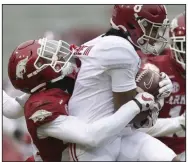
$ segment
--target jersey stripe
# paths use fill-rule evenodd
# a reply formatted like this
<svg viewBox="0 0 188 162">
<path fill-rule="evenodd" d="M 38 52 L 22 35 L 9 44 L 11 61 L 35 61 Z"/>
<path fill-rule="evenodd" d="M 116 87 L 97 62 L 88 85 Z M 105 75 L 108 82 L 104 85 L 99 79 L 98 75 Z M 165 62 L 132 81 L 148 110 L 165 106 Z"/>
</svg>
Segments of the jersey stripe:
<svg viewBox="0 0 188 162">
<path fill-rule="evenodd" d="M 88 55 L 93 46 L 89 46 L 83 54 L 84 55 Z"/>
</svg>

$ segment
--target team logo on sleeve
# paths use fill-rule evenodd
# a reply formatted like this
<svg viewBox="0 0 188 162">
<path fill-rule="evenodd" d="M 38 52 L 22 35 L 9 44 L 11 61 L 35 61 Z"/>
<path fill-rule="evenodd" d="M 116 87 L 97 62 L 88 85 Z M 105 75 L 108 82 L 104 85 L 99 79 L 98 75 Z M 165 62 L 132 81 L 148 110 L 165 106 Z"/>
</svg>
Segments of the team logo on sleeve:
<svg viewBox="0 0 188 162">
<path fill-rule="evenodd" d="M 47 117 L 51 116 L 52 114 L 53 113 L 45 110 L 39 110 L 35 112 L 29 119 L 33 120 L 34 123 L 39 122 L 37 121 L 42 121 Z"/>
</svg>

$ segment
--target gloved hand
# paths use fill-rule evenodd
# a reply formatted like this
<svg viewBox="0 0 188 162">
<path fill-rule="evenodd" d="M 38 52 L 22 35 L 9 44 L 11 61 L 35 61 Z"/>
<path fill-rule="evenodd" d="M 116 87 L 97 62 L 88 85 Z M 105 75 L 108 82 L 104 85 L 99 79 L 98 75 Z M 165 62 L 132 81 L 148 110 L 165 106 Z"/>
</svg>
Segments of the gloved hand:
<svg viewBox="0 0 188 162">
<path fill-rule="evenodd" d="M 159 87 L 160 87 L 158 96 L 156 97 L 159 98 L 164 98 L 169 97 L 169 96 L 171 93 L 173 89 L 173 85 L 170 79 L 167 74 L 166 74 L 163 72 L 161 72 L 160 75 L 162 80 L 159 82 Z"/>
<path fill-rule="evenodd" d="M 162 108 L 164 105 L 164 98 L 160 98 L 155 100 L 153 96 L 145 92 L 144 91 L 144 95 L 143 93 L 139 93 L 135 98 L 134 100 L 137 99 L 140 103 L 142 106 L 142 107 L 141 111 L 145 111 L 149 110 L 149 114 L 148 114 L 147 118 L 143 119 L 142 121 L 138 123 L 134 123 L 134 125 L 132 125 L 136 128 L 149 128 L 155 125 L 156 122 L 158 118 L 159 112 Z M 142 96 L 143 94 L 145 99 L 146 97 L 148 98 L 150 97 L 154 100 L 149 102 L 147 101 L 143 101 Z"/>
<path fill-rule="evenodd" d="M 140 107 L 140 111 L 146 111 L 154 108 L 155 104 L 155 101 L 154 96 L 146 92 L 140 92 L 142 93 L 138 93 L 133 100 L 134 100 L 139 107 Z"/>
</svg>

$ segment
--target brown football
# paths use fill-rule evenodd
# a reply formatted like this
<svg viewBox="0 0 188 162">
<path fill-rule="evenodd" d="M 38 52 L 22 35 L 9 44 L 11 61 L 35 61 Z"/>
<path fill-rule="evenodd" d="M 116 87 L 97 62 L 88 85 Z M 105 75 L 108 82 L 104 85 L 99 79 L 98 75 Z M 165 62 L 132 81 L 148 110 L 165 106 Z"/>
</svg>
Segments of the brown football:
<svg viewBox="0 0 188 162">
<path fill-rule="evenodd" d="M 159 91 L 159 83 L 161 79 L 160 78 L 160 71 L 155 65 L 148 63 L 142 66 L 137 74 L 136 79 L 137 87 L 137 91 L 140 92 L 147 92 L 151 94 L 155 97 L 159 94 L 158 89 Z M 137 115 L 135 117 L 132 121 L 134 123 L 140 122 L 144 120 L 148 116 L 149 112 L 150 111 L 143 111 L 145 112 L 141 112 Z"/>
<path fill-rule="evenodd" d="M 149 63 L 145 64 L 142 68 L 140 68 L 139 72 L 138 72 L 136 77 L 137 91 L 140 92 L 147 92 L 155 96 L 155 97 L 159 94 L 158 89 L 159 91 L 159 83 L 161 80 L 160 76 L 160 72 L 158 68 L 155 65 Z"/>
</svg>

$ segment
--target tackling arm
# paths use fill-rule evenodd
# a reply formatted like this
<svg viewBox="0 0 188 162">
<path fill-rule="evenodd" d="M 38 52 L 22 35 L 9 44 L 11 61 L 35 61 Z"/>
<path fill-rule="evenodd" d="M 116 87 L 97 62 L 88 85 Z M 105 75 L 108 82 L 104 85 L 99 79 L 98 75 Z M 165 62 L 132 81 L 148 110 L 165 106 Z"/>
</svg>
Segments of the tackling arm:
<svg viewBox="0 0 188 162">
<path fill-rule="evenodd" d="M 12 119 L 16 119 L 22 117 L 24 114 L 24 110 L 20 104 L 13 98 L 7 95 L 5 91 L 3 89 L 3 115 L 8 118 Z"/>
<path fill-rule="evenodd" d="M 57 118 L 53 121 L 46 124 L 38 128 L 38 136 L 50 136 L 62 140 L 73 143 L 77 143 L 83 145 L 92 147 L 96 147 L 110 137 L 120 133 L 125 127 L 134 117 L 136 115 L 140 112 L 140 108 L 138 106 L 134 101 L 131 101 L 126 104 L 122 106 L 119 110 L 112 115 L 108 117 L 103 118 L 93 123 L 87 124 L 75 117 L 71 116 L 66 116 L 62 115 Z"/>
</svg>

